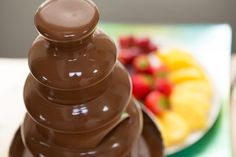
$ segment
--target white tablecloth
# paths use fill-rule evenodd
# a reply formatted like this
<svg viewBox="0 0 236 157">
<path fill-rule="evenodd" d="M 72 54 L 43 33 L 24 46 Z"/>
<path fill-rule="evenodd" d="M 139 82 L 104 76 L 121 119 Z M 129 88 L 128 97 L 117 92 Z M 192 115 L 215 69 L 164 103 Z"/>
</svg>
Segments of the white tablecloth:
<svg viewBox="0 0 236 157">
<path fill-rule="evenodd" d="M 23 88 L 26 77 L 29 72 L 28 68 L 27 61 L 26 59 L 0 59 L 0 102 L 1 106 L 0 113 L 0 157 L 7 157 L 8 151 L 9 146 L 16 130 L 19 126 L 23 119 L 25 113 L 25 109 L 23 101 Z"/>
</svg>

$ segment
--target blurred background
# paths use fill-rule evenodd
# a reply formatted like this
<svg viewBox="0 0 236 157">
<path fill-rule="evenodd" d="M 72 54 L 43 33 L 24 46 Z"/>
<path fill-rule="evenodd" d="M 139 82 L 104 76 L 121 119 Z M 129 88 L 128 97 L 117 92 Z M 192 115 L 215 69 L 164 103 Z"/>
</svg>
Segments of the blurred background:
<svg viewBox="0 0 236 157">
<path fill-rule="evenodd" d="M 109 22 L 144 23 L 153 23 L 155 24 L 164 23 L 229 23 L 235 31 L 236 27 L 236 20 L 235 16 L 236 8 L 236 0 L 94 0 L 97 4 L 100 10 L 102 17 L 102 21 Z M 26 57 L 31 44 L 37 34 L 36 30 L 34 29 L 33 20 L 34 13 L 38 6 L 44 0 L 23 0 L 19 1 L 13 0 L 0 0 L 0 57 Z M 233 42 L 233 51 L 236 51 L 236 44 Z M 235 39 L 235 32 L 234 37 Z"/>
<path fill-rule="evenodd" d="M 211 157 L 205 154 L 212 154 L 215 156 L 231 157 L 227 155 L 218 154 L 218 152 L 230 154 L 231 150 L 231 142 L 229 116 L 231 111 L 231 119 L 235 119 L 236 111 L 236 105 L 229 106 L 228 99 L 229 72 L 230 52 L 235 52 L 236 52 L 235 32 L 236 28 L 236 0 L 92 0 L 97 4 L 101 14 L 101 23 L 106 22 L 138 24 L 165 24 L 228 24 L 232 27 L 233 33 L 232 51 L 230 51 L 229 46 L 231 39 L 225 30 L 214 32 L 219 29 L 213 29 L 213 33 L 203 32 L 209 28 L 193 27 L 187 30 L 194 34 L 194 39 L 200 39 L 195 44 L 191 43 L 191 39 L 181 36 L 187 29 L 183 30 L 179 29 L 180 33 L 175 36 L 171 32 L 167 39 L 179 38 L 185 38 L 184 44 L 196 50 L 195 57 L 201 61 L 201 64 L 206 63 L 207 70 L 212 73 L 212 78 L 217 80 L 216 85 L 222 87 L 223 90 L 218 90 L 222 93 L 222 104 L 218 103 L 219 107 L 223 106 L 216 123 L 213 127 L 203 139 L 194 146 L 170 157 L 181 157 L 186 156 L 197 157 Z M 2 110 L 5 114 L 1 113 L 0 117 L 3 121 L 0 125 L 5 127 L 0 127 L 5 129 L 0 129 L 0 140 L 9 139 L 14 134 L 14 130 L 10 127 L 11 122 L 3 120 L 12 113 L 11 110 L 18 112 L 14 115 L 19 116 L 25 112 L 22 104 L 18 104 L 22 97 L 22 91 L 25 78 L 28 73 L 27 59 L 2 59 L 7 57 L 16 58 L 26 58 L 29 50 L 33 41 L 37 35 L 34 25 L 34 15 L 37 8 L 45 0 L 0 0 L 0 69 L 1 73 L 0 82 L 0 100 L 10 105 L 5 105 L 4 111 Z M 232 57 L 231 87 L 232 91 L 232 104 L 236 104 L 236 54 Z M 110 34 L 121 34 L 133 29 L 137 25 L 121 26 L 103 25 Z M 236 139 L 236 122 L 232 127 L 233 138 L 231 139 Z M 136 33 L 143 29 L 144 35 L 148 33 L 146 28 L 136 28 Z M 151 30 L 156 33 L 149 33 L 149 34 L 162 33 L 157 25 L 157 30 Z M 166 29 L 170 31 L 176 28 L 176 25 L 172 25 Z M 0 141 L 0 157 L 1 153 L 2 144 L 7 144 Z M 220 27 L 228 29 L 228 25 L 215 27 Z M 13 124 L 19 118 L 11 119 Z M 10 106 L 15 104 L 19 109 Z M 234 140 L 234 146 L 236 149 L 236 140 Z M 12 99 L 12 95 L 17 96 L 15 99 Z M 190 154 L 196 154 L 196 156 Z"/>
</svg>

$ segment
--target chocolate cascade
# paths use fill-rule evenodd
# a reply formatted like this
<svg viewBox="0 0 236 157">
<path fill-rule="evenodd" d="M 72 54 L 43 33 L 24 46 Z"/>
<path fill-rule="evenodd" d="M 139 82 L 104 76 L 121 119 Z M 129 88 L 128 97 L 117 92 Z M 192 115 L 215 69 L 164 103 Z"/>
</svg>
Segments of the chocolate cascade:
<svg viewBox="0 0 236 157">
<path fill-rule="evenodd" d="M 136 101 L 131 97 L 131 82 L 127 72 L 117 61 L 116 47 L 112 40 L 100 30 L 96 28 L 99 18 L 99 13 L 97 8 L 94 3 L 88 0 L 47 0 L 38 9 L 35 16 L 35 25 L 40 35 L 35 40 L 29 53 L 28 61 L 31 72 L 26 81 L 24 91 L 24 99 L 27 110 L 27 113 L 21 128 L 21 132 L 23 143 L 29 156 L 40 157 L 82 157 L 87 156 L 106 157 L 130 157 L 132 149 L 137 142 L 142 130 L 142 112 Z"/>
</svg>

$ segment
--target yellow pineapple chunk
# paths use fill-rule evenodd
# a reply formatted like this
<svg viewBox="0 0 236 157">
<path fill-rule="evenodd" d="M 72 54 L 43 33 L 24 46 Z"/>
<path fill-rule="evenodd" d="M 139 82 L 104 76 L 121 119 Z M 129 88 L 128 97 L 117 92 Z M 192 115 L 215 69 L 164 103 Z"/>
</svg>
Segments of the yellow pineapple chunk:
<svg viewBox="0 0 236 157">
<path fill-rule="evenodd" d="M 169 77 L 170 80 L 175 84 L 185 81 L 192 80 L 202 80 L 206 79 L 204 72 L 198 68 L 188 67 L 189 68 L 185 68 L 170 72 Z"/>
<path fill-rule="evenodd" d="M 194 93 L 198 93 L 198 94 L 203 96 L 207 98 L 210 102 L 212 99 L 213 92 L 212 90 L 212 86 L 210 82 L 208 81 L 210 80 L 187 80 L 189 81 L 185 81 L 175 85 L 174 90 L 175 93 L 187 93 L 189 92 Z"/>
<path fill-rule="evenodd" d="M 171 110 L 172 110 L 177 113 L 185 119 L 190 127 L 191 131 L 196 131 L 202 129 L 204 129 L 206 126 L 207 118 L 209 110 L 209 109 L 211 105 L 210 101 L 205 98 L 205 97 L 197 93 L 192 92 L 184 93 L 176 92 L 174 91 L 170 97 Z"/>
<path fill-rule="evenodd" d="M 169 67 L 171 71 L 188 67 L 199 67 L 199 66 L 195 60 L 192 55 L 189 54 L 189 53 L 182 50 L 174 49 L 171 50 L 165 53 L 158 53 L 158 57 Z"/>
<path fill-rule="evenodd" d="M 170 146 L 177 144 L 183 143 L 185 141 L 189 134 L 189 129 L 187 124 L 185 120 L 180 116 L 176 113 L 172 111 L 165 111 L 161 117 L 158 117 L 158 120 L 161 125 L 160 124 L 160 129 L 163 136 L 165 146 L 167 147 Z"/>
</svg>

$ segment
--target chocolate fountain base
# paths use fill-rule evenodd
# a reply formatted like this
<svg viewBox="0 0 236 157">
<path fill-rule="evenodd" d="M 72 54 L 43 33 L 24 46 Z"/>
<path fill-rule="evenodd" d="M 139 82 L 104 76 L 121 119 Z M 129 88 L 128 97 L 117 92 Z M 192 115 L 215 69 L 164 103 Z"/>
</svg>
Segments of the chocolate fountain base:
<svg viewBox="0 0 236 157">
<path fill-rule="evenodd" d="M 133 149 L 131 155 L 131 157 L 163 157 L 163 150 L 162 139 L 160 133 L 155 125 L 149 116 L 145 113 L 143 113 L 144 121 L 144 126 L 142 134 L 137 144 Z M 17 131 L 10 147 L 10 150 L 9 157 L 33 157 L 30 152 L 26 150 L 23 144 L 21 136 L 21 131 L 19 128 Z"/>
</svg>

